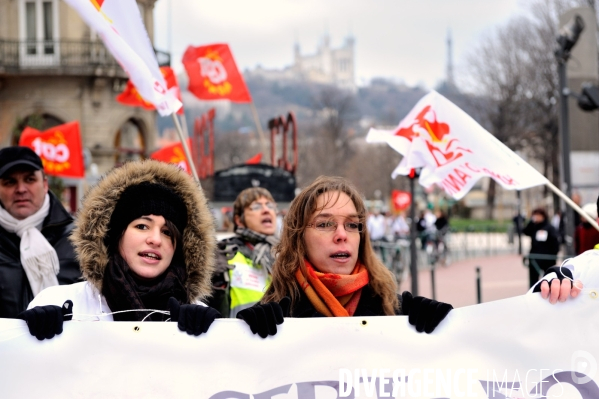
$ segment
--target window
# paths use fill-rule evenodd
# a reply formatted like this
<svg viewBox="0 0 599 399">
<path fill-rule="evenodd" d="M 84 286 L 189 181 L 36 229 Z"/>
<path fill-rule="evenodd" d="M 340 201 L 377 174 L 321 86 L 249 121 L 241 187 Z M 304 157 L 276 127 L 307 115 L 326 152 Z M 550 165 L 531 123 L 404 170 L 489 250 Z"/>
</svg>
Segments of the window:
<svg viewBox="0 0 599 399">
<path fill-rule="evenodd" d="M 28 66 L 38 66 L 53 65 L 58 59 L 58 0 L 20 0 L 19 5 L 19 28 L 21 41 L 23 42 L 20 54 L 21 65 Z"/>
</svg>

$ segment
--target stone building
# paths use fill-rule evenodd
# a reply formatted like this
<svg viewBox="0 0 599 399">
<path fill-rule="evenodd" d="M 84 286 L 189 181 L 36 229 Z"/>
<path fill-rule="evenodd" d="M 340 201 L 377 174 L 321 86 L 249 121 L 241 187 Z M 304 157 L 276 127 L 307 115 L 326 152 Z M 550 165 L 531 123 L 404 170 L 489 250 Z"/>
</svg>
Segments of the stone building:
<svg viewBox="0 0 599 399">
<path fill-rule="evenodd" d="M 127 76 L 96 35 L 70 6 L 59 0 L 0 0 L 0 147 L 16 144 L 21 131 L 29 118 L 36 118 L 38 125 L 43 129 L 76 120 L 80 123 L 83 147 L 86 155 L 87 175 L 104 173 L 115 165 L 129 159 L 145 157 L 154 150 L 157 137 L 155 125 L 155 112 L 122 105 L 116 102 L 115 97 L 125 86 Z M 149 35 L 153 38 L 153 9 L 156 0 L 136 0 Z M 157 54 L 161 64 L 168 64 L 170 60 L 167 54 Z M 75 184 L 82 189 L 82 182 L 67 182 L 67 186 Z"/>
</svg>

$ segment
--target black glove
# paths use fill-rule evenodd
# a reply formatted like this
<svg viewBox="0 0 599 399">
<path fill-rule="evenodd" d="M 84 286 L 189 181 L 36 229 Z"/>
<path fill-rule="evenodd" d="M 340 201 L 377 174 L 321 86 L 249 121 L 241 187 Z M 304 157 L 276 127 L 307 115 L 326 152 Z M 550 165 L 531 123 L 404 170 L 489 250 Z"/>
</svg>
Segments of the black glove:
<svg viewBox="0 0 599 399">
<path fill-rule="evenodd" d="M 573 275 L 571 270 L 565 267 L 562 267 L 555 265 L 548 268 L 545 272 L 545 276 L 555 271 L 557 278 L 561 283 L 562 280 L 567 279 L 571 282 L 573 281 Z M 550 280 L 543 280 L 534 287 L 533 292 L 541 292 L 541 287 L 542 281 L 547 281 L 550 287 L 552 281 L 556 279 L 555 277 Z"/>
<path fill-rule="evenodd" d="M 180 305 L 177 299 L 170 297 L 168 303 L 170 311 L 171 321 L 177 321 L 179 330 L 184 331 L 190 335 L 198 336 L 203 333 L 206 333 L 215 319 L 223 317 L 218 311 L 210 307 L 193 304 L 188 304 Z"/>
<path fill-rule="evenodd" d="M 35 336 L 38 340 L 51 339 L 56 335 L 60 335 L 63 331 L 63 321 L 72 319 L 72 312 L 73 304 L 71 300 L 67 300 L 61 307 L 54 305 L 37 306 L 22 312 L 16 317 L 26 321 L 31 335 Z M 68 314 L 70 316 L 64 316 Z"/>
<path fill-rule="evenodd" d="M 402 295 L 402 302 L 401 307 L 403 314 L 409 316 L 409 323 L 415 326 L 418 332 L 425 332 L 429 335 L 447 315 L 453 308 L 452 305 L 419 296 L 413 297 L 411 293 L 405 290 Z"/>
<path fill-rule="evenodd" d="M 291 302 L 290 297 L 284 297 L 279 303 L 275 302 L 271 302 L 264 304 L 257 304 L 249 308 L 243 310 L 238 313 L 236 317 L 245 321 L 250 327 L 252 333 L 257 334 L 262 338 L 265 338 L 269 335 L 275 335 L 277 332 L 277 325 L 284 323 L 284 317 L 288 316 Z"/>
</svg>

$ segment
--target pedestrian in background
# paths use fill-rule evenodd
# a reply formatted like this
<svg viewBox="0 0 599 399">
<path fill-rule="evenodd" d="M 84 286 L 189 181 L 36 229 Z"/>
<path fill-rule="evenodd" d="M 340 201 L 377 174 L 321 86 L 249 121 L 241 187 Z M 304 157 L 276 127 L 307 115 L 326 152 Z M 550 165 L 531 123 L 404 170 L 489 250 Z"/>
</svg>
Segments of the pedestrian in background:
<svg viewBox="0 0 599 399">
<path fill-rule="evenodd" d="M 594 249 L 597 244 L 599 244 L 599 231 L 584 219 L 582 221 L 575 229 L 575 249 L 577 256 L 588 250 Z M 598 217 L 597 208 L 597 203 L 587 203 L 581 209 L 594 220 L 597 221 Z"/>
<path fill-rule="evenodd" d="M 542 208 L 537 208 L 532 211 L 531 219 L 523 230 L 524 234 L 531 237 L 531 247 L 529 257 L 529 282 L 531 287 L 535 284 L 548 268 L 556 264 L 557 253 L 559 252 L 559 236 L 557 231 L 549 222 L 546 211 Z"/>
<path fill-rule="evenodd" d="M 41 159 L 34 151 L 27 147 L 14 146 L 0 149 L 0 318 L 14 318 L 25 309 L 34 297 L 45 288 L 61 284 L 71 284 L 79 281 L 81 274 L 72 245 L 68 238 L 74 226 L 72 217 L 53 193 L 49 191 L 48 180 L 44 173 Z"/>
</svg>

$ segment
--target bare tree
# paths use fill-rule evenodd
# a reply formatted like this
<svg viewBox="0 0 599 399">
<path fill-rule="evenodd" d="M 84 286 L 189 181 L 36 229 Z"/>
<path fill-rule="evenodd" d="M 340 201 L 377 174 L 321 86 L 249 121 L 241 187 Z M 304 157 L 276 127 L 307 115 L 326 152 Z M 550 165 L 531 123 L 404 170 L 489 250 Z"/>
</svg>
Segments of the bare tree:
<svg viewBox="0 0 599 399">
<path fill-rule="evenodd" d="M 559 15 L 569 8 L 588 5 L 588 0 L 535 0 L 530 3 L 530 15 L 515 18 L 486 39 L 479 46 L 468 58 L 470 90 L 480 99 L 475 102 L 479 108 L 478 112 L 485 126 L 501 141 L 514 150 L 524 150 L 543 163 L 545 176 L 550 176 L 554 184 L 559 185 L 560 178 L 559 173 L 558 98 L 557 64 L 554 56 Z M 487 195 L 487 217 L 492 217 L 496 185 L 492 180 Z M 559 208 L 559 199 L 554 195 L 554 210 Z"/>
<path fill-rule="evenodd" d="M 332 167 L 331 172 L 343 170 L 347 162 L 352 157 L 352 151 L 350 141 L 352 135 L 348 125 L 358 119 L 358 110 L 355 96 L 352 92 L 331 86 L 325 86 L 313 99 L 313 109 L 318 119 L 322 121 L 317 135 L 322 138 L 321 144 L 326 152 L 326 158 L 329 162 L 326 163 L 327 168 Z"/>
</svg>

